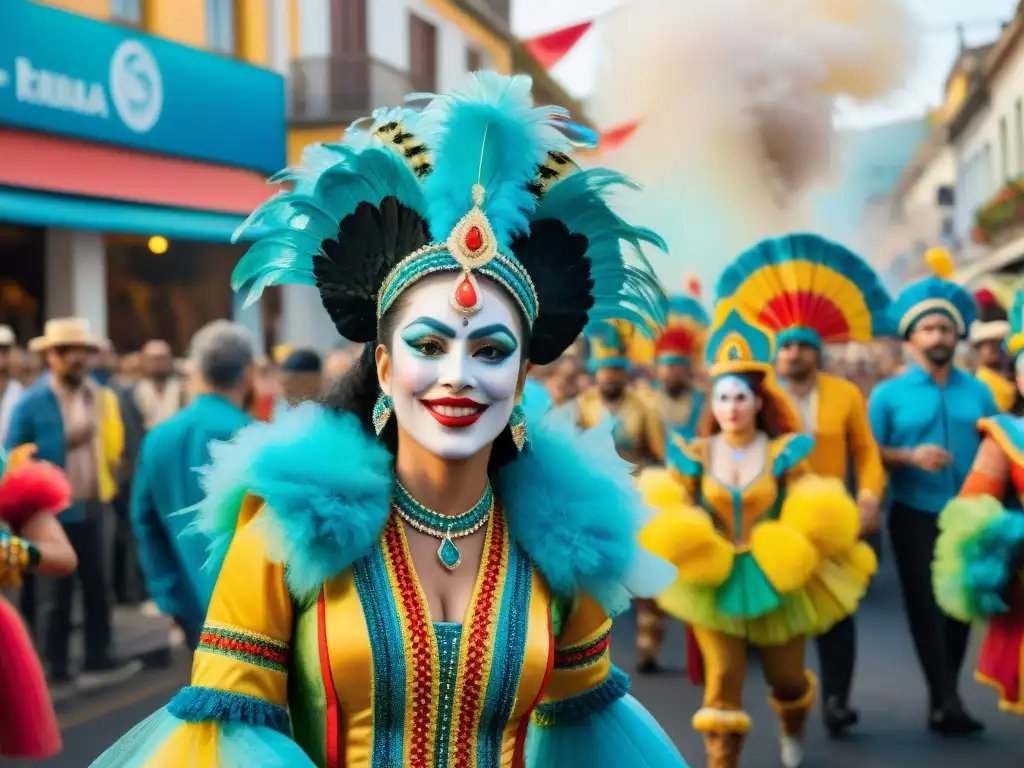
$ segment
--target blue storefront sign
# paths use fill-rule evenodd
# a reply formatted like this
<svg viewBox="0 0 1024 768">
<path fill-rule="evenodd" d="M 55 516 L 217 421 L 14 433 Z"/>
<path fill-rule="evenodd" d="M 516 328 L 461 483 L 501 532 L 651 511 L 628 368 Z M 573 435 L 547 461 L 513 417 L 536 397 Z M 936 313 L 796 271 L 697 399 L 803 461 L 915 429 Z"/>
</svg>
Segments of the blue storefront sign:
<svg viewBox="0 0 1024 768">
<path fill-rule="evenodd" d="M 270 71 L 117 26 L 23 0 L 1 0 L 0 5 L 0 124 L 123 146 L 159 154 L 178 156 L 270 173 L 281 169 L 286 163 L 285 90 L 283 77 Z"/>
</svg>

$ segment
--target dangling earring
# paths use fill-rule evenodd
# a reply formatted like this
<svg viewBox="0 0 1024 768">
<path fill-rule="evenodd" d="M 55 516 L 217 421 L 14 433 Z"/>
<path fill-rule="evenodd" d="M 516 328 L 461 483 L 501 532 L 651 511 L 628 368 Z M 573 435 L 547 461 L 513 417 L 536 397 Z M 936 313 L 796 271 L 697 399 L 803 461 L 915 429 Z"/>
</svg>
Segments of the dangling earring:
<svg viewBox="0 0 1024 768">
<path fill-rule="evenodd" d="M 509 421 L 509 426 L 514 443 L 518 451 L 522 453 L 528 442 L 528 436 L 526 415 L 521 405 L 517 404 L 512 410 Z"/>
<path fill-rule="evenodd" d="M 382 433 L 388 421 L 391 417 L 393 413 L 393 401 L 390 395 L 381 392 L 378 397 L 373 408 L 372 419 L 375 432 L 378 436 Z"/>
</svg>

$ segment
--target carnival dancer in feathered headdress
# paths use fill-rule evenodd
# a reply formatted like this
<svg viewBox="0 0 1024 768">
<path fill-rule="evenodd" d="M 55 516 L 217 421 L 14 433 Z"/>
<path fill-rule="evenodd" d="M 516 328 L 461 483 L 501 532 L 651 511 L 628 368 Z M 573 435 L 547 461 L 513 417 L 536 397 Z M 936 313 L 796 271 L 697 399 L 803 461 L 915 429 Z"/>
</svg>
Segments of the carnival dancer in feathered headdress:
<svg viewBox="0 0 1024 768">
<path fill-rule="evenodd" d="M 815 439 L 800 432 L 800 415 L 777 383 L 771 366 L 775 343 L 772 333 L 739 305 L 726 300 L 717 305 L 705 355 L 712 380 L 711 403 L 700 436 L 689 442 L 676 435 L 669 445 L 668 470 L 648 470 L 640 476 L 641 491 L 660 514 L 642 531 L 641 542 L 679 567 L 679 580 L 657 600 L 661 608 L 690 626 L 704 661 L 704 706 L 693 718 L 694 728 L 703 734 L 710 768 L 733 768 L 738 764 L 742 745 L 751 723 L 742 701 L 748 646 L 757 647 L 770 689 L 772 706 L 780 721 L 782 763 L 789 768 L 801 765 L 804 728 L 816 694 L 814 676 L 804 665 L 805 638 L 822 633 L 855 610 L 877 565 L 873 551 L 859 540 L 858 510 L 841 480 L 811 475 L 808 461 Z"/>
<path fill-rule="evenodd" d="M 846 482 L 850 467 L 854 468 L 863 532 L 877 531 L 885 476 L 878 447 L 872 435 L 862 392 L 851 382 L 821 371 L 824 345 L 851 342 L 867 343 L 888 332 L 890 299 L 879 277 L 861 258 L 842 246 L 812 234 L 797 234 L 763 241 L 745 253 L 724 271 L 718 285 L 718 294 L 730 298 L 776 334 L 776 368 L 781 381 L 802 415 L 802 430 L 815 438 L 814 448 L 807 460 L 813 473 Z M 858 714 L 847 705 L 854 671 L 856 634 L 852 615 L 818 638 L 823 703 L 827 728 L 835 735 L 856 723 Z"/>
<path fill-rule="evenodd" d="M 974 296 L 978 311 L 978 319 L 972 323 L 970 330 L 970 341 L 975 350 L 977 366 L 975 372 L 976 377 L 989 387 L 1001 411 L 1009 412 L 1017 399 L 1017 387 L 1007 379 L 1002 370 L 1004 344 L 1011 329 L 1006 310 L 999 302 L 992 290 L 982 289 L 975 292 Z"/>
<path fill-rule="evenodd" d="M 936 273 L 908 286 L 896 297 L 892 309 L 893 322 L 914 359 L 903 373 L 876 386 L 869 401 L 869 420 L 889 473 L 889 494 L 893 504 L 888 516 L 891 545 L 901 582 L 906 614 L 929 692 L 929 728 L 946 736 L 973 732 L 984 727 L 964 711 L 957 684 L 966 651 L 970 625 L 943 616 L 931 588 L 932 554 L 939 531 L 938 515 L 967 478 L 981 442 L 976 423 L 999 412 L 990 390 L 977 378 L 953 365 L 957 342 L 966 339 L 975 314 L 975 302 L 970 293 L 953 281 L 952 261 L 929 255 L 929 264 Z"/>
<path fill-rule="evenodd" d="M 589 346 L 589 367 L 594 379 L 594 384 L 578 396 L 576 404 L 578 425 L 583 429 L 589 429 L 610 420 L 617 449 L 621 457 L 635 466 L 642 467 L 664 461 L 665 437 L 658 415 L 651 402 L 631 380 L 632 363 L 629 357 L 630 342 L 634 335 L 641 332 L 635 324 L 621 321 L 600 321 L 586 326 L 585 336 Z"/>
<path fill-rule="evenodd" d="M 307 404 L 241 431 L 231 443 L 215 447 L 195 527 L 214 538 L 214 560 L 224 560 L 194 664 L 192 685 L 99 760 L 98 766 L 216 764 L 225 768 L 262 765 L 426 768 L 473 764 L 515 767 L 685 765 L 671 741 L 627 691 L 628 681 L 609 659 L 610 621 L 638 596 L 653 596 L 672 581 L 674 570 L 636 544 L 646 514 L 628 465 L 616 455 L 609 428 L 582 433 L 569 419 L 528 412 L 520 404 L 529 365 L 552 363 L 576 340 L 588 321 L 625 320 L 643 328 L 664 323 L 665 299 L 639 244 L 663 244 L 656 235 L 630 226 L 609 207 L 606 193 L 629 182 L 609 169 L 580 169 L 569 155 L 564 110 L 533 106 L 530 79 L 483 72 L 460 91 L 432 98 L 426 108 L 381 110 L 355 126 L 344 144 L 313 146 L 301 168 L 283 175 L 296 186 L 259 209 L 250 223 L 266 229 L 235 270 L 236 286 L 253 292 L 282 281 L 315 284 L 340 335 L 366 347 L 326 406 Z"/>
<path fill-rule="evenodd" d="M 933 567 L 935 593 L 939 606 L 951 617 L 965 624 L 987 619 L 988 626 L 976 669 L 976 679 L 997 689 L 1001 710 L 1024 715 L 1024 516 L 1019 512 L 1024 503 L 1024 421 L 1019 410 L 980 420 L 977 428 L 983 439 L 973 465 L 956 498 L 947 505 L 939 517 L 940 530 Z M 1012 359 L 1019 389 L 1024 389 L 1024 292 L 1018 292 L 1011 309 L 1006 349 Z"/>
<path fill-rule="evenodd" d="M 0 459 L 0 590 L 19 588 L 26 573 L 52 577 L 65 576 L 73 572 L 77 564 L 76 556 L 56 516 L 71 504 L 71 488 L 63 472 L 57 466 L 33 460 L 34 446 L 25 445 Z M 0 593 L 0 757 L 44 760 L 57 755 L 61 749 L 61 738 L 45 677 L 32 640 L 17 610 Z"/>
</svg>

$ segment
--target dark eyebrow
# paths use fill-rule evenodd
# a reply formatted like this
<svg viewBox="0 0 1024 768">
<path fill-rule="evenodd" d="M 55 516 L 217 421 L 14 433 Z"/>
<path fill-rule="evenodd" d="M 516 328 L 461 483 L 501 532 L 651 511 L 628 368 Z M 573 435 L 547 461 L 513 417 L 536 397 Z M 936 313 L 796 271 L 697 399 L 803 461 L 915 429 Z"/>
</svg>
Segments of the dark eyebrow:
<svg viewBox="0 0 1024 768">
<path fill-rule="evenodd" d="M 429 317 L 423 316 L 409 323 L 406 328 L 416 325 L 422 324 L 432 328 L 439 333 L 449 338 L 454 339 L 457 334 L 455 330 L 449 326 L 441 322 Z"/>
<path fill-rule="evenodd" d="M 475 330 L 468 334 L 468 339 L 473 340 L 501 333 L 506 334 L 514 340 L 517 336 L 506 325 L 500 324 L 492 324 Z"/>
</svg>

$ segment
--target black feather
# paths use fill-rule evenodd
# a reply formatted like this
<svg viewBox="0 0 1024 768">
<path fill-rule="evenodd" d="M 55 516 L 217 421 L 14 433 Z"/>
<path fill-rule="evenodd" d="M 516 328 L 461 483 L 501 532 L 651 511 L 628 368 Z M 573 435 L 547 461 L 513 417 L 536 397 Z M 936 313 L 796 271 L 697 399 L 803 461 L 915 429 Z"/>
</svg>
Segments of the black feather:
<svg viewBox="0 0 1024 768">
<path fill-rule="evenodd" d="M 376 310 L 378 292 L 384 280 L 395 265 L 411 253 L 430 242 L 426 221 L 414 210 L 403 205 L 394 197 L 383 198 L 379 207 L 367 202 L 360 203 L 355 211 L 339 223 L 337 238 L 323 241 L 321 254 L 314 257 L 314 273 L 323 304 L 340 334 L 348 340 L 358 343 L 368 343 L 376 338 L 377 325 Z"/>
<path fill-rule="evenodd" d="M 528 232 L 514 240 L 511 246 L 513 253 L 530 275 L 538 295 L 540 311 L 535 321 L 530 342 L 529 357 L 531 362 L 542 365 L 552 362 L 571 346 L 586 325 L 588 313 L 594 302 L 592 294 L 594 283 L 590 271 L 591 267 L 586 255 L 589 244 L 586 236 L 571 233 L 562 222 L 552 219 L 544 219 L 533 222 Z"/>
</svg>

